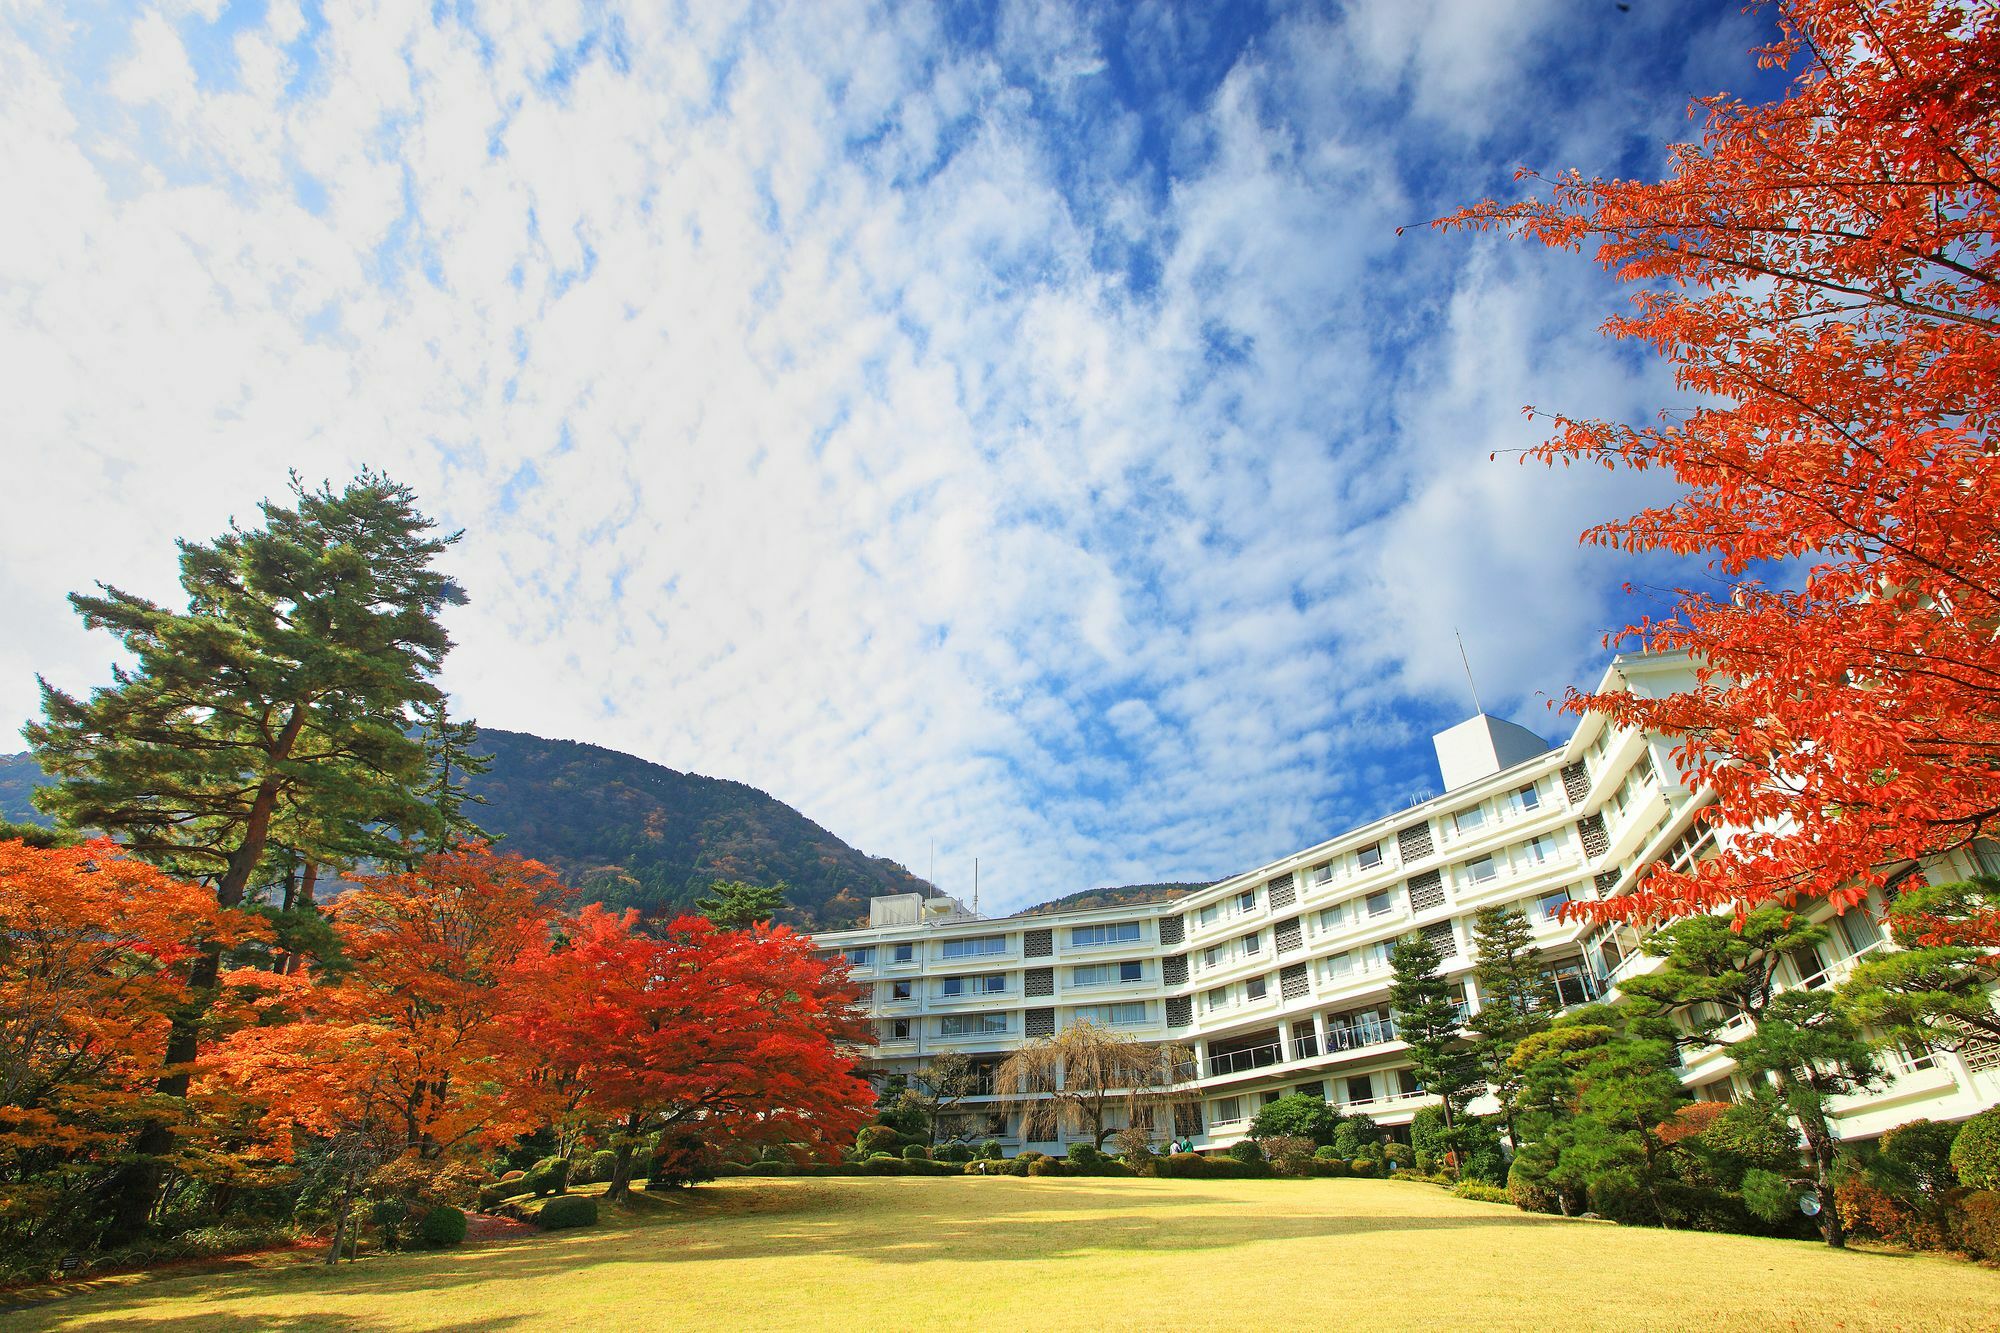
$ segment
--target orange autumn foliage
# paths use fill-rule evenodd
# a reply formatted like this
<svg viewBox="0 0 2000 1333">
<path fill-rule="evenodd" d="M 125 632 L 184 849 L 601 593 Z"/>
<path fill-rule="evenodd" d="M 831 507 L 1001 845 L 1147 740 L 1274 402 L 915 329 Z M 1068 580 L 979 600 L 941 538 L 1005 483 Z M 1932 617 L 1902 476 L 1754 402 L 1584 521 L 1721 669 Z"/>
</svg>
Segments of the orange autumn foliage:
<svg viewBox="0 0 2000 1333">
<path fill-rule="evenodd" d="M 1754 106 L 1724 95 L 1701 100 L 1702 142 L 1675 148 L 1664 181 L 1540 178 L 1547 197 L 1508 205 L 1486 200 L 1433 225 L 1501 231 L 1571 251 L 1593 246 L 1596 262 L 1636 287 L 1632 312 L 1607 321 L 1609 336 L 1648 344 L 1668 359 L 1696 405 L 1647 427 L 1553 415 L 1553 436 L 1529 455 L 1547 462 L 1666 471 L 1681 487 L 1675 499 L 1586 532 L 1585 541 L 1632 551 L 1705 557 L 1728 591 L 1680 590 L 1672 616 L 1628 626 L 1624 636 L 1651 651 L 1690 651 L 1698 666 L 1697 688 L 1658 699 L 1572 692 L 1565 706 L 1683 739 L 1677 756 L 1734 838 L 1714 859 L 1682 872 L 1657 867 L 1634 895 L 1582 908 L 1596 918 L 1660 918 L 1820 897 L 1851 906 L 1894 864 L 1961 848 L 2000 829 L 2000 466 L 1993 438 L 2000 371 L 2000 32 L 1992 4 L 1928 0 L 1782 0 L 1778 37 L 1758 58 L 1797 73 L 1784 99 Z"/>
<path fill-rule="evenodd" d="M 409 872 L 354 877 L 357 887 L 328 908 L 347 958 L 337 977 L 240 970 L 224 978 L 260 1020 L 229 1035 L 206 1062 L 209 1091 L 229 1091 L 260 1106 L 262 1126 L 282 1154 L 292 1132 L 364 1135 L 390 1157 L 407 1152 L 430 1158 L 505 1140 L 532 1127 L 520 1092 L 527 1075 L 509 1024 L 513 1007 L 539 1001 L 515 985 L 518 961 L 544 945 L 563 891 L 550 869 L 538 863 L 473 845 L 428 856 Z"/>
<path fill-rule="evenodd" d="M 187 966 L 208 942 L 227 946 L 267 933 L 257 918 L 217 906 L 212 892 L 129 858 L 108 839 L 68 848 L 40 849 L 12 840 L 0 843 L 0 1223 L 12 1225 L 23 1211 L 48 1206 L 48 1192 L 70 1179 L 108 1169 L 136 1126 L 148 1116 L 177 1116 L 178 1104 L 154 1096 L 172 1012 L 188 999 Z"/>
</svg>

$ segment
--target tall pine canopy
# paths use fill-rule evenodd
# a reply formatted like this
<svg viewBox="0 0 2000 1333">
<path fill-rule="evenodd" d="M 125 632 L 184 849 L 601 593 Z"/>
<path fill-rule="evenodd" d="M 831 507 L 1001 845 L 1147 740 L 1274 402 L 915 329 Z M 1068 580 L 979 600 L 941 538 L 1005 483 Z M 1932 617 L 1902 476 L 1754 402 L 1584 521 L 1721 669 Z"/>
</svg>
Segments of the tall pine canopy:
<svg viewBox="0 0 2000 1333">
<path fill-rule="evenodd" d="M 451 645 L 438 613 L 464 596 L 433 564 L 457 536 L 438 536 L 408 488 L 366 471 L 342 490 L 307 488 L 294 476 L 291 506 L 264 501 L 262 527 L 237 527 L 210 543 L 180 542 L 180 579 L 188 604 L 179 611 L 105 585 L 70 599 L 89 628 L 109 630 L 136 662 L 82 700 L 42 680 L 44 720 L 25 729 L 41 767 L 57 779 L 36 801 L 64 825 L 106 831 L 142 857 L 210 883 L 224 906 L 240 902 L 277 825 L 303 844 L 295 849 L 312 860 L 345 863 L 397 854 L 397 832 L 426 832 L 438 815 L 420 796 L 424 783 L 424 745 L 410 733 L 415 709 L 439 698 L 433 679 Z"/>
</svg>

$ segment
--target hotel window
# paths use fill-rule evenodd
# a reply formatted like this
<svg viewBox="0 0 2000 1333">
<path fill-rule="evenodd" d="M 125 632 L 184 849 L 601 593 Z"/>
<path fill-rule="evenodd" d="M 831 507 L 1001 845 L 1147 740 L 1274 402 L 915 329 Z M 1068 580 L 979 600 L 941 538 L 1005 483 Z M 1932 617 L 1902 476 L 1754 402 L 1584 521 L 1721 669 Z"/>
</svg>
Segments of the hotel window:
<svg viewBox="0 0 2000 1333">
<path fill-rule="evenodd" d="M 1365 871 L 1380 866 L 1383 859 L 1380 844 L 1375 844 L 1358 849 L 1355 854 L 1358 870 Z"/>
<path fill-rule="evenodd" d="M 914 952 L 914 945 L 910 943 L 899 943 L 892 946 L 892 962 L 899 964 L 913 962 Z"/>
<path fill-rule="evenodd" d="M 1236 907 L 1238 912 L 1243 913 L 1253 912 L 1256 908 L 1256 893 L 1254 889 L 1241 892 L 1236 898 Z"/>
<path fill-rule="evenodd" d="M 1873 919 L 1865 905 L 1856 905 L 1835 918 L 1839 931 L 1847 943 L 1851 953 L 1858 954 L 1880 943 L 1883 937 L 1880 927 Z"/>
<path fill-rule="evenodd" d="M 1484 883 L 1493 879 L 1497 872 L 1494 860 L 1490 855 L 1468 862 L 1465 868 L 1468 878 L 1474 884 Z"/>
<path fill-rule="evenodd" d="M 874 951 L 873 947 L 860 947 L 846 950 L 844 956 L 847 963 L 851 966 L 859 967 L 872 966 Z"/>
<path fill-rule="evenodd" d="M 1412 1096 L 1420 1094 L 1423 1090 L 1420 1082 L 1412 1069 L 1405 1068 L 1397 1071 L 1398 1084 L 1400 1093 L 1406 1096 Z"/>
<path fill-rule="evenodd" d="M 1544 921 L 1555 921 L 1564 905 L 1571 901 L 1571 895 L 1566 887 L 1541 896 L 1537 901 L 1537 913 Z"/>
<path fill-rule="evenodd" d="M 1225 986 L 1213 989 L 1204 993 L 1204 1006 L 1206 1010 L 1212 1012 L 1227 1007 L 1229 996 L 1229 988 Z"/>
<path fill-rule="evenodd" d="M 1476 806 L 1453 813 L 1454 829 L 1461 835 L 1467 834 L 1482 827 L 1485 822 L 1485 813 L 1482 806 Z"/>
<path fill-rule="evenodd" d="M 1143 980 L 1143 967 L 1140 961 L 1127 961 L 1118 964 L 1118 979 L 1120 983 L 1138 982 Z"/>
<path fill-rule="evenodd" d="M 1106 984 L 1110 979 L 1110 965 L 1100 964 L 1073 968 L 1071 980 L 1073 985 L 1082 987 Z"/>
<path fill-rule="evenodd" d="M 992 1013 L 943 1016 L 940 1020 L 939 1035 L 946 1037 L 1004 1033 L 1008 1030 L 1007 1015 Z"/>
<path fill-rule="evenodd" d="M 1245 983 L 1246 998 L 1250 1001 L 1259 1001 L 1265 998 L 1267 994 L 1266 978 L 1259 976 L 1247 979 Z"/>
<path fill-rule="evenodd" d="M 1343 926 L 1347 916 L 1347 904 L 1339 904 L 1321 911 L 1318 918 L 1321 931 L 1334 931 Z"/>
<path fill-rule="evenodd" d="M 973 996 L 1004 993 L 1006 989 L 1006 974 L 987 974 L 989 975 L 967 977 L 957 976 L 941 978 L 939 995 L 947 997 Z"/>
<path fill-rule="evenodd" d="M 1106 944 L 1135 942 L 1140 939 L 1141 931 L 1139 923 L 1135 922 L 1101 924 L 1072 928 L 1070 941 L 1071 947 L 1092 947 Z"/>
<path fill-rule="evenodd" d="M 949 939 L 942 942 L 941 957 L 948 959 L 1003 954 L 1007 947 L 1005 935 Z"/>
<path fill-rule="evenodd" d="M 1355 966 L 1355 956 L 1351 951 L 1333 955 L 1324 960 L 1323 967 L 1325 976 L 1330 980 L 1342 978 L 1351 973 Z"/>
<path fill-rule="evenodd" d="M 1210 946 L 1203 951 L 1202 964 L 1204 969 L 1213 969 L 1221 965 L 1223 953 L 1221 946 Z"/>
<path fill-rule="evenodd" d="M 1213 1122 L 1217 1124 L 1232 1123 L 1243 1119 L 1243 1104 L 1240 1095 L 1218 1099 L 1214 1104 Z"/>
<path fill-rule="evenodd" d="M 1255 954 L 1261 951 L 1261 932 L 1253 932 L 1244 936 L 1242 942 L 1245 954 Z"/>
<path fill-rule="evenodd" d="M 1351 1103 L 1372 1101 L 1374 1094 L 1372 1077 L 1367 1075 L 1349 1076 L 1346 1081 L 1347 1101 Z"/>
<path fill-rule="evenodd" d="M 1372 917 L 1386 914 L 1393 910 L 1393 903 L 1391 895 L 1386 889 L 1368 895 L 1365 902 L 1368 915 Z"/>
<path fill-rule="evenodd" d="M 1147 1007 L 1144 1002 L 1123 1002 L 1112 1004 L 1081 1006 L 1073 1010 L 1073 1020 L 1086 1021 L 1102 1026 L 1132 1026 L 1144 1024 L 1147 1020 Z"/>
<path fill-rule="evenodd" d="M 1388 941 L 1365 946 L 1358 951 L 1360 964 L 1364 970 L 1373 971 L 1388 967 L 1393 945 Z"/>
<path fill-rule="evenodd" d="M 1312 878 L 1315 885 L 1323 885 L 1331 881 L 1333 874 L 1333 868 L 1330 861 L 1316 866 L 1312 868 Z"/>
<path fill-rule="evenodd" d="M 1556 838 L 1551 834 L 1543 834 L 1531 839 L 1524 845 L 1527 857 L 1531 863 L 1539 865 L 1554 859 L 1557 848 Z"/>
<path fill-rule="evenodd" d="M 1517 796 L 1522 811 L 1531 811 L 1537 809 L 1541 803 L 1537 786 L 1531 783 L 1519 789 Z"/>
<path fill-rule="evenodd" d="M 1205 926 L 1211 924 L 1216 920 L 1221 911 L 1221 905 L 1217 903 L 1211 903 L 1200 908 L 1197 914 L 1197 926 Z"/>
<path fill-rule="evenodd" d="M 913 998 L 913 987 L 912 982 L 906 980 L 892 982 L 890 988 L 890 1001 L 907 1001 Z"/>
<path fill-rule="evenodd" d="M 889 1026 L 889 1036 L 891 1040 L 906 1040 L 911 1037 L 912 1027 L 912 1021 L 907 1018 L 891 1019 Z"/>
</svg>

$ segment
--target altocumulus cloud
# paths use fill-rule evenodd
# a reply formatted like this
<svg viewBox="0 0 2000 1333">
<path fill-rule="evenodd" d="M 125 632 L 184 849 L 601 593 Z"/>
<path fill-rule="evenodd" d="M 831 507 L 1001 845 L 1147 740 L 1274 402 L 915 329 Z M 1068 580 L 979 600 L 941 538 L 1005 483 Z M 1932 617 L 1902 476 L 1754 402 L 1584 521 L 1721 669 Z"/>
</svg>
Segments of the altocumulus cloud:
<svg viewBox="0 0 2000 1333">
<path fill-rule="evenodd" d="M 901 859 L 961 890 L 980 855 L 988 905 L 1010 906 L 1099 882 L 1224 875 L 1383 811 L 1429 781 L 1428 731 L 1466 711 L 1451 629 L 1464 629 L 1488 704 L 1555 732 L 1544 698 L 1599 670 L 1628 568 L 1576 546 L 1579 529 L 1638 500 L 1630 484 L 1487 461 L 1534 440 L 1523 402 L 1636 417 L 1674 400 L 1660 372 L 1597 337 L 1608 288 L 1581 263 L 1397 228 L 1507 185 L 1515 164 L 1655 171 L 1688 95 L 1742 82 L 1755 30 L 1735 7 L 1387 2 L 1298 11 L 1240 6 L 733 6 L 238 4 L 188 2 L 133 12 L 0 5 L 0 374 L 9 493 L 0 539 L 0 704 L 10 719 L 31 713 L 35 670 L 75 688 L 102 678 L 108 652 L 74 626 L 61 594 L 94 578 L 168 597 L 173 536 L 213 534 L 298 469 L 312 478 L 383 466 L 467 537 L 453 560 L 470 592 L 447 684 L 486 723 L 590 740 L 767 788 L 863 847 Z"/>
</svg>

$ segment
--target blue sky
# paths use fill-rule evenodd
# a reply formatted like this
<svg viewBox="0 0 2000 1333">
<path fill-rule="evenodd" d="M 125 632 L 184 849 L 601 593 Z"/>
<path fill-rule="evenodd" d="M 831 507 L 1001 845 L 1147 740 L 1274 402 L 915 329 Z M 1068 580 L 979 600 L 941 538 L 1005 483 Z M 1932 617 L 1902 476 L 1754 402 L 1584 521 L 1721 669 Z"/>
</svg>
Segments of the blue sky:
<svg viewBox="0 0 2000 1333">
<path fill-rule="evenodd" d="M 1411 0 L 1345 5 L 718 5 L 234 4 L 192 1 L 155 8 L 0 6 L 0 167 L 33 206 L 0 211 L 0 385 L 9 404 L 6 470 L 31 505 L 0 527 L 0 713 L 29 716 L 36 670 L 73 689 L 103 678 L 109 647 L 76 628 L 61 595 L 96 578 L 169 597 L 174 536 L 213 534 L 298 469 L 316 478 L 383 466 L 467 537 L 452 559 L 469 590 L 446 683 L 485 724 L 587 740 L 766 788 L 856 844 L 965 890 L 977 855 L 987 905 L 1014 906 L 1100 883 L 1224 876 L 1381 814 L 1437 784 L 1428 735 L 1471 711 L 1452 631 L 1462 630 L 1488 708 L 1556 736 L 1549 700 L 1603 670 L 1601 634 L 1646 608 L 1619 589 L 1670 575 L 1576 545 L 1577 532 L 1644 499 L 1634 480 L 1487 460 L 1536 439 L 1523 404 L 1638 419 L 1683 402 L 1660 367 L 1596 334 L 1621 297 L 1588 263 L 1491 240 L 1395 230 L 1510 185 L 1515 166 L 1655 175 L 1695 93 L 1769 90 L 1745 52 L 1761 34 L 1739 5 Z"/>
</svg>

